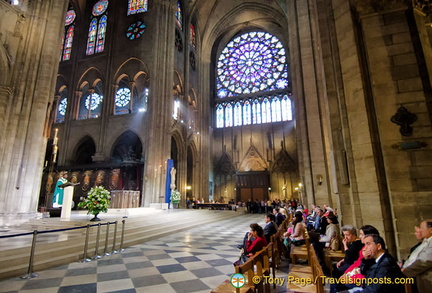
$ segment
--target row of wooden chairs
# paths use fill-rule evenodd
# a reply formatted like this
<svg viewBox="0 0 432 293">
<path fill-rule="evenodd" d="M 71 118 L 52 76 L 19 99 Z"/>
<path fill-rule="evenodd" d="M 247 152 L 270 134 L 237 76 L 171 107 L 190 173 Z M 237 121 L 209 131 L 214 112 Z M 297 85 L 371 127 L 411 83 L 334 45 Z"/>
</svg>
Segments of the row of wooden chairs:
<svg viewBox="0 0 432 293">
<path fill-rule="evenodd" d="M 275 267 L 274 258 L 273 243 L 271 243 L 251 257 L 242 265 L 235 266 L 235 273 L 241 274 L 246 277 L 246 284 L 240 288 L 236 288 L 232 285 L 230 280 L 227 280 L 212 291 L 212 293 L 223 293 L 234 292 L 238 293 L 255 292 L 265 293 L 270 292 L 270 283 L 265 281 L 272 273 L 272 277 L 275 278 Z"/>
<path fill-rule="evenodd" d="M 292 264 L 290 267 L 290 271 L 288 275 L 287 284 L 287 292 L 301 292 L 310 293 L 314 292 L 319 293 L 324 293 L 324 283 L 323 283 L 325 276 L 322 269 L 315 252 L 313 247 L 310 243 L 306 245 L 306 250 L 308 262 L 308 265 L 304 265 Z"/>
<path fill-rule="evenodd" d="M 282 236 L 287 230 L 289 224 L 292 219 L 292 215 L 289 215 L 278 228 L 277 233 L 271 236 L 269 245 L 251 257 L 243 264 L 235 267 L 235 273 L 239 273 L 247 276 L 246 284 L 240 288 L 235 288 L 231 285 L 230 280 L 226 280 L 211 292 L 217 293 L 240 292 L 270 292 L 270 284 L 264 281 L 265 276 L 269 276 L 272 275 L 273 279 L 276 277 L 276 268 L 280 267 L 282 256 L 284 249 Z M 261 278 L 259 284 L 254 284 L 253 279 L 255 277 Z M 273 288 L 276 288 L 276 284 L 273 284 Z"/>
</svg>

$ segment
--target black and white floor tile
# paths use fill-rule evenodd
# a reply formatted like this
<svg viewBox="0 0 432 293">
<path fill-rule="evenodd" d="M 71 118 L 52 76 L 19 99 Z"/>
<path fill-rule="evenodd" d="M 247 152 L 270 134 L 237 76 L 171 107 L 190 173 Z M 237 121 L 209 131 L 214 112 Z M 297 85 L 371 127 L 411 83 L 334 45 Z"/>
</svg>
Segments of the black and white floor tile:
<svg viewBox="0 0 432 293">
<path fill-rule="evenodd" d="M 235 246 L 241 243 L 245 232 L 249 230 L 249 224 L 254 221 L 264 225 L 264 215 L 245 215 L 236 218 L 205 225 L 128 248 L 123 252 L 85 263 L 75 263 L 40 272 L 37 278 L 26 280 L 15 278 L 0 282 L 0 292 L 39 292 L 48 293 L 52 292 L 71 293 L 83 292 L 87 293 L 100 292 L 174 293 L 209 292 L 231 276 L 234 272 L 233 262 L 239 257 L 239 251 Z M 277 288 L 275 292 L 283 292 L 285 288 Z M 281 277 L 286 276 L 286 273 L 280 272 Z"/>
</svg>

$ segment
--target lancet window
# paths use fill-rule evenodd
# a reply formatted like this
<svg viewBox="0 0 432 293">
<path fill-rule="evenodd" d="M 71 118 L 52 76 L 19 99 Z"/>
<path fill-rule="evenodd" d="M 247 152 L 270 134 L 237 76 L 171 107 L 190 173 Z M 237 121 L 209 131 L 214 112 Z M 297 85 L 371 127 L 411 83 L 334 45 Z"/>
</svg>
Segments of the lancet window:
<svg viewBox="0 0 432 293">
<path fill-rule="evenodd" d="M 107 22 L 108 16 L 107 10 L 109 2 L 108 0 L 100 0 L 93 6 L 92 13 L 92 17 L 90 23 L 88 37 L 86 54 L 89 55 L 94 55 L 92 54 L 103 52 L 105 43 L 106 35 Z"/>
<path fill-rule="evenodd" d="M 60 60 L 65 61 L 70 60 L 72 48 L 73 40 L 75 29 L 75 24 L 76 14 L 74 10 L 73 9 L 69 9 L 66 15 L 65 21 L 64 26 L 65 24 L 65 33 L 62 38 L 62 44 L 61 52 L 62 59 Z"/>
<path fill-rule="evenodd" d="M 129 0 L 128 7 L 127 15 L 131 15 L 139 13 L 146 12 L 148 9 L 148 0 Z"/>
</svg>

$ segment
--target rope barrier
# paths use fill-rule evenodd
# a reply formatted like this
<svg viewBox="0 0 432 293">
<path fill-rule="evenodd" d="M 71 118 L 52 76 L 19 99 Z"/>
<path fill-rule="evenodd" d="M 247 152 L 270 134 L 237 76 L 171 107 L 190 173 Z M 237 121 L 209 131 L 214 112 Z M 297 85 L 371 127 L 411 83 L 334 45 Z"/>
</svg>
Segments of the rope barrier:
<svg viewBox="0 0 432 293">
<path fill-rule="evenodd" d="M 27 274 L 21 277 L 21 279 L 32 279 L 30 278 L 38 277 L 38 275 L 37 273 L 33 273 L 33 268 L 34 254 L 35 250 L 36 242 L 38 231 L 34 229 L 33 234 L 32 244 L 31 251 L 29 261 L 28 272 Z"/>
<path fill-rule="evenodd" d="M 100 234 L 101 226 L 107 226 L 106 231 L 104 254 L 104 256 L 109 256 L 109 255 L 124 251 L 123 247 L 124 235 L 125 224 L 125 220 L 122 220 L 122 227 L 121 242 L 119 250 L 115 250 L 116 242 L 118 221 L 102 223 L 93 224 L 89 224 L 85 226 L 74 227 L 68 228 L 49 230 L 41 231 L 35 230 L 32 232 L 21 233 L 8 235 L 4 235 L 0 236 L 0 239 L 5 238 L 11 238 L 23 236 L 33 235 L 29 261 L 28 271 L 26 275 L 19 277 L 22 279 L 28 279 L 38 277 L 38 274 L 33 272 L 33 268 L 34 260 L 37 238 L 38 234 L 42 234 L 60 232 L 82 229 L 86 228 L 86 234 L 85 238 L 83 258 L 78 262 L 88 262 L 94 259 L 99 259 L 102 257 L 99 253 Z M 96 242 L 95 249 L 95 256 L 91 259 L 87 257 L 88 251 L 90 228 L 97 226 Z M 108 252 L 109 232 L 109 228 L 111 224 L 115 225 L 113 238 L 112 253 Z"/>
</svg>

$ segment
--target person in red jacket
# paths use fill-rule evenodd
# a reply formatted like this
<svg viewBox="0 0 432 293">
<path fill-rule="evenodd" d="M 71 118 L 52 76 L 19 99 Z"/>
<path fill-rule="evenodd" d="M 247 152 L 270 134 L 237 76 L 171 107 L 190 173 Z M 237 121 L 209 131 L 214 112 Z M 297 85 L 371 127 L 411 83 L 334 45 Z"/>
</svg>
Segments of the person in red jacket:
<svg viewBox="0 0 432 293">
<path fill-rule="evenodd" d="M 246 250 L 245 254 L 248 256 L 252 256 L 253 255 L 257 252 L 261 250 L 266 246 L 267 246 L 267 241 L 265 237 L 264 236 L 263 228 L 259 225 L 257 223 L 253 223 L 251 224 L 250 225 L 250 231 L 248 235 L 248 239 L 246 242 Z"/>
</svg>

